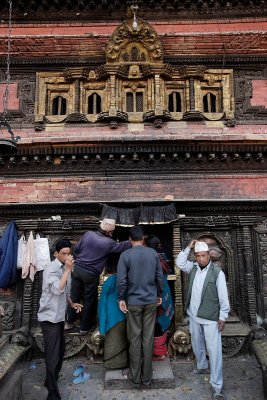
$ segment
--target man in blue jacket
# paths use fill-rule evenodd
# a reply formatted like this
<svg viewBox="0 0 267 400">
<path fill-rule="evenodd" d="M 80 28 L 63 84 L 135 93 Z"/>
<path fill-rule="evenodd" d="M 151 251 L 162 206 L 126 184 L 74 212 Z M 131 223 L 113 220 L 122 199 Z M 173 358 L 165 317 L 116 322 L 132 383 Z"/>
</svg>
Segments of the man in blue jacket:
<svg viewBox="0 0 267 400">
<path fill-rule="evenodd" d="M 84 304 L 80 327 L 80 334 L 86 334 L 89 330 L 93 328 L 96 323 L 97 305 L 99 277 L 106 265 L 108 256 L 113 253 L 120 253 L 129 248 L 131 245 L 129 240 L 119 243 L 112 239 L 112 234 L 115 229 L 115 220 L 111 219 L 103 219 L 98 230 L 86 232 L 75 246 L 74 251 L 75 265 L 72 277 L 71 292 L 71 297 L 73 301 L 79 303 L 82 297 Z M 74 310 L 68 306 L 67 315 L 67 322 L 65 325 L 65 330 L 72 329 L 77 316 Z"/>
<path fill-rule="evenodd" d="M 136 226 L 130 229 L 130 239 L 132 244 L 132 248 L 122 253 L 119 260 L 117 274 L 117 291 L 120 310 L 127 314 L 127 333 L 129 344 L 129 361 L 130 365 L 128 379 L 132 386 L 139 388 L 143 384 L 150 387 L 152 376 L 152 368 L 153 346 L 154 332 L 157 306 L 162 303 L 163 280 L 163 275 L 158 256 L 155 250 L 144 246 L 144 234 L 143 230 L 140 226 Z"/>
</svg>

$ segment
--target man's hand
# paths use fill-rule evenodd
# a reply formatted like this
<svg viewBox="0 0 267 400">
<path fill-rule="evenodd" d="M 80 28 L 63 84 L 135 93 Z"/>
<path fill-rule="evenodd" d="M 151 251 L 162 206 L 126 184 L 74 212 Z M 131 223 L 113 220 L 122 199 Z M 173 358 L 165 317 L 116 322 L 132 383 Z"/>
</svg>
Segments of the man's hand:
<svg viewBox="0 0 267 400">
<path fill-rule="evenodd" d="M 70 253 L 66 258 L 65 264 L 65 268 L 68 270 L 73 271 L 74 263 L 74 259 L 72 255 Z"/>
<path fill-rule="evenodd" d="M 82 311 L 83 305 L 78 303 L 73 303 L 72 302 L 71 307 L 76 310 L 76 313 L 80 313 Z"/>
<path fill-rule="evenodd" d="M 124 313 L 127 313 L 128 311 L 128 309 L 125 301 L 124 300 L 120 300 L 119 302 L 119 306 L 120 310 Z"/>
<path fill-rule="evenodd" d="M 162 298 L 161 297 L 157 297 L 157 306 L 160 306 L 162 303 Z"/>
<path fill-rule="evenodd" d="M 223 331 L 225 326 L 225 321 L 219 319 L 217 325 L 218 323 L 218 329 L 219 331 Z"/>
<path fill-rule="evenodd" d="M 193 249 L 195 245 L 195 244 L 197 241 L 198 240 L 194 239 L 189 243 L 188 248 Z"/>
</svg>

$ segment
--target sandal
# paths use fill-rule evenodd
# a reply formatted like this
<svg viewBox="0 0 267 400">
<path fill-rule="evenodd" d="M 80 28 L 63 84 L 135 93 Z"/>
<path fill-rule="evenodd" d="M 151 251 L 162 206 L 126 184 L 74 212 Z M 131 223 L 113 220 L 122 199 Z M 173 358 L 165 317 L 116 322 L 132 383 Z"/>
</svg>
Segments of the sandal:
<svg viewBox="0 0 267 400">
<path fill-rule="evenodd" d="M 73 383 L 76 384 L 77 384 L 87 381 L 90 377 L 90 373 L 86 372 L 81 372 L 77 378 L 73 379 Z"/>
<path fill-rule="evenodd" d="M 74 377 L 78 377 L 83 371 L 84 373 L 85 367 L 86 366 L 80 365 L 74 370 L 73 375 Z"/>
</svg>

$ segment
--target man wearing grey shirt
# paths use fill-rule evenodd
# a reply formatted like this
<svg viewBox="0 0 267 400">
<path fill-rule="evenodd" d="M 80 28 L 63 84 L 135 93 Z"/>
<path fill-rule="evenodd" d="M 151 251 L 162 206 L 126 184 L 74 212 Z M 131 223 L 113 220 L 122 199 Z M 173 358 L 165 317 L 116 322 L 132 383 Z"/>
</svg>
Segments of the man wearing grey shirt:
<svg viewBox="0 0 267 400">
<path fill-rule="evenodd" d="M 64 337 L 64 325 L 67 302 L 79 313 L 82 306 L 77 303 L 73 303 L 68 295 L 70 286 L 71 272 L 73 270 L 74 262 L 71 252 L 71 244 L 69 240 L 61 239 L 55 244 L 55 260 L 44 270 L 42 292 L 38 314 L 38 320 L 41 326 L 43 335 L 46 370 L 46 374 L 45 385 L 48 390 L 47 400 L 57 400 L 61 398 L 58 388 L 57 383 L 58 376 L 62 366 L 65 342 Z"/>
<path fill-rule="evenodd" d="M 189 316 L 190 330 L 192 341 L 192 346 L 197 362 L 197 368 L 194 372 L 200 374 L 209 373 L 206 352 L 209 356 L 210 370 L 210 383 L 212 387 L 212 399 L 225 399 L 222 390 L 223 383 L 222 372 L 222 353 L 221 332 L 224 328 L 226 319 L 230 310 L 225 276 L 222 270 L 211 262 L 210 258 L 208 245 L 204 242 L 192 240 L 187 248 L 180 253 L 177 258 L 176 264 L 181 270 L 190 274 L 188 293 L 186 301 L 187 312 Z M 192 248 L 195 250 L 196 263 L 187 259 Z"/>
<path fill-rule="evenodd" d="M 130 237 L 132 248 L 127 250 L 121 254 L 118 265 L 117 274 L 117 295 L 121 311 L 127 314 L 127 335 L 129 342 L 129 359 L 130 365 L 128 379 L 132 386 L 138 388 L 143 384 L 147 387 L 150 386 L 153 372 L 152 367 L 153 341 L 157 306 L 162 303 L 163 281 L 163 274 L 158 255 L 154 249 L 144 246 L 144 234 L 143 229 L 139 226 L 135 226 L 130 229 Z"/>
</svg>

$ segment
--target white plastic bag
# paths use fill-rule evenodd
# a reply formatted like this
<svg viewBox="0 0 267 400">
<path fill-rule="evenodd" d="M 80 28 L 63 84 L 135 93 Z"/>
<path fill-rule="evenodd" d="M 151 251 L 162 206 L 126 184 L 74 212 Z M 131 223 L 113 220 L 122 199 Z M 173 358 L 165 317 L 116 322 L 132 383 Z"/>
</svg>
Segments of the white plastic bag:
<svg viewBox="0 0 267 400">
<path fill-rule="evenodd" d="M 21 235 L 20 239 L 18 241 L 18 245 L 17 262 L 17 269 L 22 269 L 23 259 L 27 243 L 26 239 L 24 235 Z"/>
<path fill-rule="evenodd" d="M 35 240 L 34 241 L 35 250 L 36 268 L 39 271 L 44 270 L 51 262 L 50 252 L 48 240 L 47 238 L 41 238 L 38 233 Z"/>
</svg>

